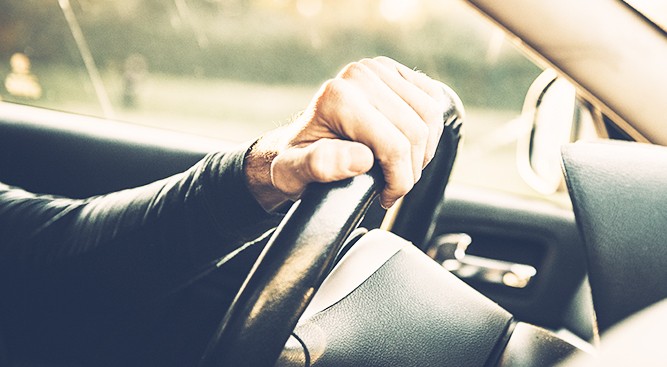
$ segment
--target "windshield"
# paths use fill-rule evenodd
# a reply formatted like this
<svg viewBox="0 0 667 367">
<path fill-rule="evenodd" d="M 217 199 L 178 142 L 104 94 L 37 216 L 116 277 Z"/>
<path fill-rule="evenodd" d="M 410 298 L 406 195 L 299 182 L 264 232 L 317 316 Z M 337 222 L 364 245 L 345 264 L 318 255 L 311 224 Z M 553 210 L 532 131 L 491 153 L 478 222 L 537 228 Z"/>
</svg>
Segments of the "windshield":
<svg viewBox="0 0 667 367">
<path fill-rule="evenodd" d="M 99 0 L 13 0 L 0 2 L 0 100 L 153 126 L 235 141 L 253 140 L 262 132 L 288 122 L 305 107 L 322 82 L 331 77 L 347 63 L 365 57 L 386 55 L 447 83 L 458 93 L 467 108 L 466 137 L 452 181 L 528 195 L 536 194 L 519 176 L 515 161 L 516 140 L 523 132 L 520 116 L 526 91 L 541 70 L 510 44 L 501 30 L 496 29 L 460 0 L 129 0 L 121 1 Z"/>
<path fill-rule="evenodd" d="M 89 0 L 68 0 L 50 1 L 27 0 L 0 2 L 0 77 L 4 82 L 0 89 L 1 99 L 8 101 L 180 130 L 237 141 L 252 139 L 260 133 L 287 121 L 306 106 L 320 84 L 349 62 L 368 56 L 385 55 L 422 70 L 430 76 L 445 81 L 458 91 L 467 106 L 504 113 L 520 109 L 525 91 L 539 70 L 506 46 L 502 34 L 475 20 L 476 16 L 459 1 L 415 0 L 406 2 L 393 0 L 345 0 L 326 2 L 319 0 L 270 1 L 170 0 L 93 1 Z"/>
<path fill-rule="evenodd" d="M 665 31 L 667 31 L 667 2 L 663 1 L 647 0 L 624 0 L 626 3 L 641 13 L 648 18 L 654 23 L 660 27 Z"/>
</svg>

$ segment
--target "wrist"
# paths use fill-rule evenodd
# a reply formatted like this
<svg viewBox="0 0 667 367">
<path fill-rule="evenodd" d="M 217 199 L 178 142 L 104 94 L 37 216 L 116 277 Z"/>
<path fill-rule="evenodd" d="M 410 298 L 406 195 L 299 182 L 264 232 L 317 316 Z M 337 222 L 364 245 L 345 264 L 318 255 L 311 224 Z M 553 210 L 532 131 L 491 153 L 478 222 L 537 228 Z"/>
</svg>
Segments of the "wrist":
<svg viewBox="0 0 667 367">
<path fill-rule="evenodd" d="M 273 212 L 284 204 L 290 199 L 273 185 L 271 174 L 271 166 L 273 161 L 282 149 L 283 143 L 281 137 L 281 129 L 277 129 L 261 137 L 250 146 L 245 155 L 244 162 L 244 171 L 248 188 L 251 193 L 258 203 L 268 212 Z"/>
</svg>

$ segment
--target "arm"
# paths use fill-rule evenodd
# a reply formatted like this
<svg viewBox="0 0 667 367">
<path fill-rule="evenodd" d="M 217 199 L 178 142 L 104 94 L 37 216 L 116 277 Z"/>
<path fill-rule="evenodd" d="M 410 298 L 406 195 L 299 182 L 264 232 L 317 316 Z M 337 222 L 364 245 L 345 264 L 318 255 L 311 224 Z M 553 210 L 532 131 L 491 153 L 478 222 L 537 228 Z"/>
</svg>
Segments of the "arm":
<svg viewBox="0 0 667 367">
<path fill-rule="evenodd" d="M 268 214 L 259 206 L 247 189 L 243 165 L 245 149 L 234 152 L 211 154 L 186 172 L 146 186 L 83 200 L 74 200 L 35 195 L 19 190 L 0 186 L 0 270 L 3 287 L 46 287 L 48 282 L 53 287 L 66 287 L 77 291 L 107 292 L 106 297 L 118 300 L 137 295 L 145 297 L 170 290 L 213 268 L 215 261 L 233 250 L 241 243 L 256 237 L 276 221 L 276 216 Z"/>
<path fill-rule="evenodd" d="M 12 336 L 12 346 L 33 355 L 45 346 L 48 353 L 87 353 L 85 345 L 105 345 L 121 329 L 135 330 L 135 325 L 116 325 L 128 309 L 139 309 L 140 316 L 145 316 L 141 302 L 162 301 L 159 297 L 212 268 L 217 260 L 234 250 L 239 244 L 260 234 L 276 221 L 276 216 L 266 214 L 288 201 L 297 199 L 308 183 L 340 180 L 369 170 L 375 161 L 379 162 L 387 183 L 381 197 L 383 206 L 388 207 L 410 190 L 433 155 L 442 127 L 444 93 L 437 82 L 386 57 L 351 63 L 335 78 L 325 83 L 306 110 L 294 123 L 266 134 L 249 149 L 227 154 L 210 155 L 185 173 L 142 187 L 84 200 L 74 200 L 35 195 L 0 185 L 0 288 L 3 323 Z"/>
<path fill-rule="evenodd" d="M 158 293 L 188 280 L 209 268 L 216 259 L 231 251 L 241 242 L 261 233 L 270 217 L 261 208 L 273 210 L 288 200 L 298 198 L 308 183 L 340 180 L 369 170 L 377 160 L 385 173 L 386 185 L 381 196 L 383 206 L 388 207 L 410 190 L 433 155 L 442 127 L 444 92 L 437 82 L 388 58 L 375 58 L 350 64 L 335 78 L 325 83 L 306 110 L 293 124 L 266 134 L 246 154 L 239 152 L 226 156 L 212 155 L 184 174 L 140 188 L 116 193 L 83 201 L 50 198 L 5 190 L 0 209 L 0 256 L 0 270 L 12 280 L 16 275 L 33 278 L 38 274 L 50 274 L 49 283 L 58 281 L 82 292 L 108 290 L 121 298 L 127 294 Z M 23 284 L 9 280 L 10 286 Z"/>
</svg>

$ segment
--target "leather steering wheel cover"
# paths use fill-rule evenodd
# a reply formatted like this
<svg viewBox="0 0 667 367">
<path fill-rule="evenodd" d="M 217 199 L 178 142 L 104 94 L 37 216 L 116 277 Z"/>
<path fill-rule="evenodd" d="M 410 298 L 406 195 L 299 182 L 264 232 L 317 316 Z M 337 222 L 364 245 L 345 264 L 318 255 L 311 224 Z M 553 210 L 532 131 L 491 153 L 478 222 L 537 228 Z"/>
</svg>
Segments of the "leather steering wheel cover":
<svg viewBox="0 0 667 367">
<path fill-rule="evenodd" d="M 200 362 L 200 367 L 237 366 L 271 366 L 275 363 L 298 320 L 326 275 L 332 267 L 335 257 L 345 240 L 362 219 L 364 213 L 383 185 L 382 171 L 376 166 L 369 173 L 349 179 L 327 184 L 310 184 L 300 200 L 294 204 L 277 229 L 256 262 L 211 341 Z"/>
</svg>

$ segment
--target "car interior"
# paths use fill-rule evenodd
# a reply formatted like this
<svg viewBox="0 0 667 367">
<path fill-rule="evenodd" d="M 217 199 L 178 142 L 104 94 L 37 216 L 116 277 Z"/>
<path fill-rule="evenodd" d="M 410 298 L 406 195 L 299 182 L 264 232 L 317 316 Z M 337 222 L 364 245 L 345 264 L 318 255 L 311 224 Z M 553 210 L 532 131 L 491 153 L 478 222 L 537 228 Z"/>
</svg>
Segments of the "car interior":
<svg viewBox="0 0 667 367">
<path fill-rule="evenodd" d="M 551 78 L 526 96 L 524 110 L 529 116 L 525 164 L 538 156 L 538 144 L 555 136 L 550 129 L 540 141 L 537 131 L 539 111 L 546 111 L 547 90 L 557 80 L 566 80 L 577 91 L 570 107 L 576 116 L 588 115 L 598 138 L 588 142 L 570 117 L 565 140 L 559 142 L 557 191 L 568 194 L 572 204 L 474 186 L 450 178 L 467 159 L 459 145 L 466 145 L 466 130 L 475 128 L 456 92 L 449 89 L 450 105 L 444 117 L 445 130 L 437 154 L 421 180 L 397 207 L 385 212 L 375 199 L 383 180 L 378 170 L 340 183 L 310 186 L 263 247 L 227 314 L 213 310 L 217 323 L 196 339 L 200 366 L 497 366 L 662 365 L 667 359 L 661 344 L 667 324 L 665 260 L 667 256 L 663 186 L 667 179 L 667 140 L 661 96 L 667 95 L 667 73 L 662 72 L 667 55 L 667 31 L 623 1 L 596 0 L 584 5 L 574 0 L 555 2 L 467 0 L 463 2 L 479 16 L 490 21 L 553 74 Z M 223 139 L 16 103 L 0 101 L 0 181 L 38 193 L 81 199 L 141 185 L 184 171 L 211 151 L 230 149 L 236 145 Z M 5 353 L 0 353 L 0 365 L 40 366 L 41 361 Z M 496 180 L 494 173 L 479 173 L 486 182 Z M 592 8 L 602 16 L 589 16 Z"/>
</svg>

